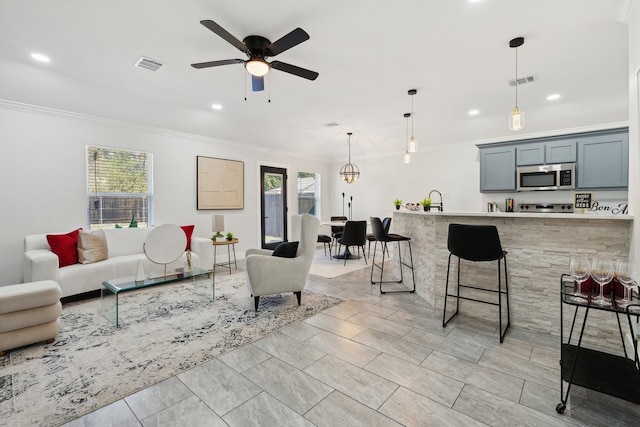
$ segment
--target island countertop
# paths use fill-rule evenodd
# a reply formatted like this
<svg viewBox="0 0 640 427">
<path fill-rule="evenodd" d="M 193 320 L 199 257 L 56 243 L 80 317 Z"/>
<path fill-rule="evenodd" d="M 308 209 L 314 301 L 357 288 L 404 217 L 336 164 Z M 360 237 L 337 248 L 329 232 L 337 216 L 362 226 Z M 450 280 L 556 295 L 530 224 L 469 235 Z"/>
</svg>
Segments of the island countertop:
<svg viewBox="0 0 640 427">
<path fill-rule="evenodd" d="M 572 213 L 545 213 L 523 212 L 449 212 L 445 211 L 441 212 L 436 210 L 428 211 L 414 211 L 403 208 L 395 212 L 400 213 L 416 215 L 450 216 L 473 217 L 520 218 L 547 218 L 570 219 L 595 219 L 632 221 L 635 216 L 627 214 L 594 214 Z"/>
<path fill-rule="evenodd" d="M 628 258 L 633 215 L 606 215 L 482 212 L 430 212 L 402 210 L 394 211 L 390 231 L 410 237 L 415 267 L 416 293 L 437 309 L 442 309 L 449 254 L 447 247 L 448 227 L 450 223 L 495 225 L 498 230 L 503 250 L 507 251 L 509 289 L 512 325 L 552 333 L 559 333 L 559 297 L 560 293 L 559 280 L 561 275 L 568 272 L 569 258 L 572 253 L 583 253 L 589 256 L 615 260 Z M 485 286 L 494 286 L 497 275 L 497 262 L 470 262 L 462 260 L 461 280 Z M 461 300 L 460 311 L 497 323 L 497 313 L 493 307 Z M 601 319 L 602 326 L 590 327 L 586 334 L 593 334 L 603 341 L 613 340 L 618 346 L 620 338 L 610 331 L 617 331 L 617 325 L 608 323 L 608 319 Z M 402 247 L 403 260 L 408 255 Z"/>
</svg>

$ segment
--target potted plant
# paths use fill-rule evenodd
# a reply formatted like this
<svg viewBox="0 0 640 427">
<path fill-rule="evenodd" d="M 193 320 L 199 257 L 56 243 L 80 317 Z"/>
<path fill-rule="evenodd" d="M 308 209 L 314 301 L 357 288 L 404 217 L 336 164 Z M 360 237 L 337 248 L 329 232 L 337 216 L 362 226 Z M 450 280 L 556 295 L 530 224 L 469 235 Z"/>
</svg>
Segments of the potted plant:
<svg viewBox="0 0 640 427">
<path fill-rule="evenodd" d="M 395 206 L 397 210 L 399 210 L 401 205 L 402 205 L 402 200 L 400 199 L 395 199 L 393 202 L 393 203 Z"/>
<path fill-rule="evenodd" d="M 423 210 L 426 211 L 430 211 L 431 204 L 432 202 L 430 198 L 424 198 L 424 199 L 420 201 L 420 203 L 423 207 Z"/>
<path fill-rule="evenodd" d="M 233 238 L 233 233 L 229 232 L 226 235 L 226 239 L 227 241 L 231 241 Z"/>
</svg>

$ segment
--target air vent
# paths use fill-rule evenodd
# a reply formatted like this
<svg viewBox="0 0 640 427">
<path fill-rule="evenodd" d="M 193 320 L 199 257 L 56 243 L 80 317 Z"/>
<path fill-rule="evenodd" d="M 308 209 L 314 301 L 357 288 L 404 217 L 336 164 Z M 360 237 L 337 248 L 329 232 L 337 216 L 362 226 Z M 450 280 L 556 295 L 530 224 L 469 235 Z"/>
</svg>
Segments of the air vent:
<svg viewBox="0 0 640 427">
<path fill-rule="evenodd" d="M 508 80 L 508 84 L 511 88 L 517 85 L 522 85 L 528 83 L 532 83 L 538 80 L 539 79 L 535 76 L 531 75 L 532 76 L 521 77 L 516 80 L 517 79 L 514 79 Z"/>
<path fill-rule="evenodd" d="M 325 127 L 335 127 L 339 126 L 339 124 L 334 122 L 332 122 L 324 124 Z"/>
<path fill-rule="evenodd" d="M 149 58 L 141 56 L 136 62 L 134 66 L 138 68 L 146 69 L 154 72 L 161 68 L 164 64 Z"/>
</svg>

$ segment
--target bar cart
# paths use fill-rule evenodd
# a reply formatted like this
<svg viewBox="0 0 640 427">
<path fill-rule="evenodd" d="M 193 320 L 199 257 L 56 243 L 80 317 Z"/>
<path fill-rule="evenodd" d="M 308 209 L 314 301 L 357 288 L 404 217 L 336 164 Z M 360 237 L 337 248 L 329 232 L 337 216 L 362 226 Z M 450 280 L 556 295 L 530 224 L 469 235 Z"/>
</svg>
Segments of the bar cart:
<svg viewBox="0 0 640 427">
<path fill-rule="evenodd" d="M 560 281 L 560 310 L 561 372 L 560 391 L 561 401 L 556 407 L 557 412 L 562 414 L 565 410 L 572 384 L 600 392 L 635 403 L 640 403 L 640 365 L 638 359 L 638 341 L 634 328 L 638 322 L 640 314 L 640 307 L 637 293 L 631 292 L 632 303 L 625 308 L 617 306 L 614 298 L 611 306 L 602 306 L 593 304 L 589 294 L 581 297 L 574 295 L 574 280 L 569 274 L 562 274 Z M 590 310 L 603 310 L 616 316 L 625 357 L 584 347 L 582 341 Z M 565 343 L 563 311 L 564 305 L 570 305 L 575 307 L 568 338 Z M 626 347 L 622 324 L 626 316 L 633 341 L 633 348 Z M 579 311 L 584 311 L 584 316 L 577 332 L 577 343 L 572 343 Z M 568 383 L 565 394 L 563 380 Z M 628 357 L 630 351 L 634 355 L 632 359 Z M 619 318 L 623 315 L 623 321 Z"/>
</svg>

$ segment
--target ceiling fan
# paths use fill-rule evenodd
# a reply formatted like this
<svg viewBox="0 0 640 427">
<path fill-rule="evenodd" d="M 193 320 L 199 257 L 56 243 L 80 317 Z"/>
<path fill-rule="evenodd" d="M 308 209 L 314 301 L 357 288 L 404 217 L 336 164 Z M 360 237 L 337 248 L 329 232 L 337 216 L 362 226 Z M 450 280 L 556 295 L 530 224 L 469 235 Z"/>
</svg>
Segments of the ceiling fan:
<svg viewBox="0 0 640 427">
<path fill-rule="evenodd" d="M 274 42 L 273 43 L 265 37 L 254 35 L 250 35 L 244 38 L 242 42 L 232 35 L 218 24 L 211 20 L 202 20 L 200 23 L 247 55 L 248 60 L 236 59 L 231 59 L 190 64 L 192 67 L 198 69 L 240 63 L 244 63 L 245 68 L 252 75 L 252 91 L 264 91 L 264 76 L 272 68 L 314 81 L 320 75 L 316 72 L 279 61 L 266 62 L 266 58 L 275 56 L 309 39 L 309 35 L 301 28 L 297 28 Z"/>
</svg>

